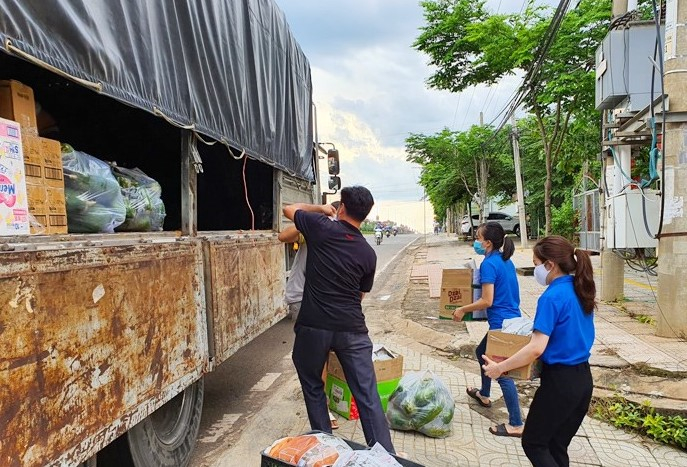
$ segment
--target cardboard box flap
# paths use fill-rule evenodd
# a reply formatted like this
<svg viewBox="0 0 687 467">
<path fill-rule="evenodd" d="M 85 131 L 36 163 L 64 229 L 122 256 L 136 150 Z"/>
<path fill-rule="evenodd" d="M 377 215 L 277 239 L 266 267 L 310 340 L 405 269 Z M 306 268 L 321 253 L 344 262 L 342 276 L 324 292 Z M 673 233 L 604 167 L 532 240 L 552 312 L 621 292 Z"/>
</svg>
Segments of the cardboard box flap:
<svg viewBox="0 0 687 467">
<path fill-rule="evenodd" d="M 383 349 L 384 353 L 391 355 L 392 359 L 377 360 L 373 360 L 376 378 L 378 382 L 401 378 L 403 370 L 403 357 L 395 353 L 384 347 L 379 346 L 378 350 Z M 327 372 L 333 376 L 343 381 L 346 381 L 345 375 L 342 366 L 333 350 L 329 355 Z"/>
</svg>

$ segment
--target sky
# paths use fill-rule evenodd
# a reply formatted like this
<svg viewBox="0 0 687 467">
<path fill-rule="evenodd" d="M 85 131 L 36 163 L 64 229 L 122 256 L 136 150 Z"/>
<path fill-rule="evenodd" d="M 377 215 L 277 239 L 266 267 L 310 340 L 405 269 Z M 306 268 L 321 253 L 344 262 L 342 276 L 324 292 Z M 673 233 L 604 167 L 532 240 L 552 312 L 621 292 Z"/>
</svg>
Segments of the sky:
<svg viewBox="0 0 687 467">
<path fill-rule="evenodd" d="M 484 112 L 484 123 L 491 122 L 504 107 L 520 82 L 520 76 L 508 76 L 495 85 L 470 88 L 458 94 L 430 89 L 424 84 L 432 73 L 427 56 L 411 47 L 424 24 L 423 11 L 418 0 L 275 0 L 285 14 L 295 37 L 310 62 L 313 85 L 313 97 L 317 111 L 318 141 L 334 144 L 339 151 L 342 185 L 363 185 L 370 189 L 375 199 L 375 205 L 369 217 L 408 225 L 421 233 L 432 230 L 433 211 L 429 202 L 423 203 L 423 188 L 417 183 L 420 167 L 405 161 L 405 139 L 412 133 L 433 134 L 443 129 L 464 130 L 479 122 L 480 112 Z M 503 13 L 520 11 L 524 0 L 488 0 L 487 7 L 490 11 Z M 326 164 L 322 163 L 320 173 L 326 189 Z"/>
</svg>

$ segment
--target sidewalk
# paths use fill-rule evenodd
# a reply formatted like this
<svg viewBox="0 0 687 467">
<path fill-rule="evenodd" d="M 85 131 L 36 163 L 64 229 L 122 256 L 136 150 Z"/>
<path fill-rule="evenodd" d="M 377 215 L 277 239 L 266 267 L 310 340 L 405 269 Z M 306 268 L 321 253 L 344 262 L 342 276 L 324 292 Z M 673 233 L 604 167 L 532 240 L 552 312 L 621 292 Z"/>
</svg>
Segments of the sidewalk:
<svg viewBox="0 0 687 467">
<path fill-rule="evenodd" d="M 479 384 L 477 361 L 467 357 L 486 332 L 486 322 L 457 323 L 434 319 L 438 312 L 438 298 L 430 298 L 430 288 L 436 288 L 437 273 L 440 282 L 441 269 L 460 266 L 475 255 L 470 244 L 441 235 L 418 239 L 380 278 L 363 304 L 373 342 L 385 345 L 404 356 L 404 371 L 432 370 L 450 387 L 456 402 L 452 436 L 444 439 L 433 439 L 418 433 L 391 431 L 396 450 L 406 452 L 412 460 L 428 467 L 483 466 L 530 466 L 517 438 L 495 437 L 488 432 L 488 426 L 507 420 L 507 414 L 498 385 L 492 385 L 492 409 L 482 408 L 464 394 L 466 387 Z M 641 323 L 610 305 L 602 304 L 596 315 L 596 336 L 591 363 L 595 370 L 595 386 L 599 385 L 596 371 L 601 371 L 605 386 L 597 390 L 625 390 L 647 400 L 656 384 L 636 389 L 634 380 L 623 383 L 626 387 L 615 386 L 630 364 L 643 364 L 669 371 L 687 371 L 687 343 L 674 339 L 656 338 L 650 324 Z M 587 417 L 572 442 L 569 450 L 572 466 L 687 466 L 687 453 L 625 432 L 603 422 Z M 279 437 L 306 432 L 309 428 L 299 384 L 295 372 L 286 375 L 266 406 L 249 421 L 238 443 L 230 449 L 216 465 L 220 467 L 230 466 L 259 465 L 259 451 Z M 625 289 L 635 314 L 655 315 L 657 311 L 648 282 L 638 274 L 627 275 Z M 519 276 L 523 313 L 533 317 L 538 296 L 544 290 L 531 277 Z M 664 384 L 664 394 L 654 394 L 652 405 L 660 401 L 673 408 L 687 401 L 687 384 L 676 384 L 674 388 Z M 339 416 L 340 427 L 334 434 L 365 444 L 359 421 L 348 421 Z M 513 259 L 517 267 L 532 265 L 531 251 L 517 250 Z M 537 382 L 517 384 L 522 393 L 530 393 Z M 523 404 L 523 412 L 526 417 L 528 404 Z M 599 258 L 594 258 L 595 268 Z"/>
</svg>

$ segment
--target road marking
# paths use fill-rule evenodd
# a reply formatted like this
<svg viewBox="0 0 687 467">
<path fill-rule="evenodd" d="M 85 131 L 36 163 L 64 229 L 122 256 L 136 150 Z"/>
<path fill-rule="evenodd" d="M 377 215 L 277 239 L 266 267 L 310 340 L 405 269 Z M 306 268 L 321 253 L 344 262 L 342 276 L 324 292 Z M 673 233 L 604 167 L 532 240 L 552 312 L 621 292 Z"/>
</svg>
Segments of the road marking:
<svg viewBox="0 0 687 467">
<path fill-rule="evenodd" d="M 624 281 L 627 284 L 639 287 L 649 290 L 654 290 L 654 286 L 653 288 L 652 286 L 630 279 L 625 278 Z"/>
<path fill-rule="evenodd" d="M 377 269 L 376 273 L 375 274 L 375 281 L 377 278 L 387 267 L 390 264 L 398 257 L 411 245 L 421 238 L 422 237 L 417 237 L 408 243 L 390 259 L 387 263 L 383 265 L 381 269 Z"/>
<path fill-rule="evenodd" d="M 379 300 L 385 301 L 389 299 L 390 297 L 390 295 L 385 295 L 381 297 L 380 296 Z"/>
<path fill-rule="evenodd" d="M 263 378 L 254 385 L 250 390 L 251 392 L 260 391 L 266 391 L 276 380 L 282 373 L 267 373 Z"/>
<path fill-rule="evenodd" d="M 226 436 L 231 430 L 233 426 L 244 414 L 225 414 L 222 419 L 214 423 L 207 431 L 208 435 L 198 439 L 199 442 L 204 443 L 215 443 L 222 437 Z"/>
</svg>

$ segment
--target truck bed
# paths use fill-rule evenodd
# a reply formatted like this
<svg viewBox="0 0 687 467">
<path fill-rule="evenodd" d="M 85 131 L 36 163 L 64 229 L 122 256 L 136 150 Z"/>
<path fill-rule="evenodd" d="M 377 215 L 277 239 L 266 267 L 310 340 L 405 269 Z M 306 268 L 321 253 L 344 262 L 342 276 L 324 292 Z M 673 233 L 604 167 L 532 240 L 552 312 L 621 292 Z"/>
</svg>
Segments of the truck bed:
<svg viewBox="0 0 687 467">
<path fill-rule="evenodd" d="M 0 243 L 0 424 L 4 431 L 0 446 L 0 466 L 70 465 L 87 458 L 129 429 L 286 314 L 283 302 L 283 247 L 272 232 L 206 232 L 195 238 L 182 237 L 172 231 L 159 233 L 45 237 L 26 237 Z"/>
</svg>

